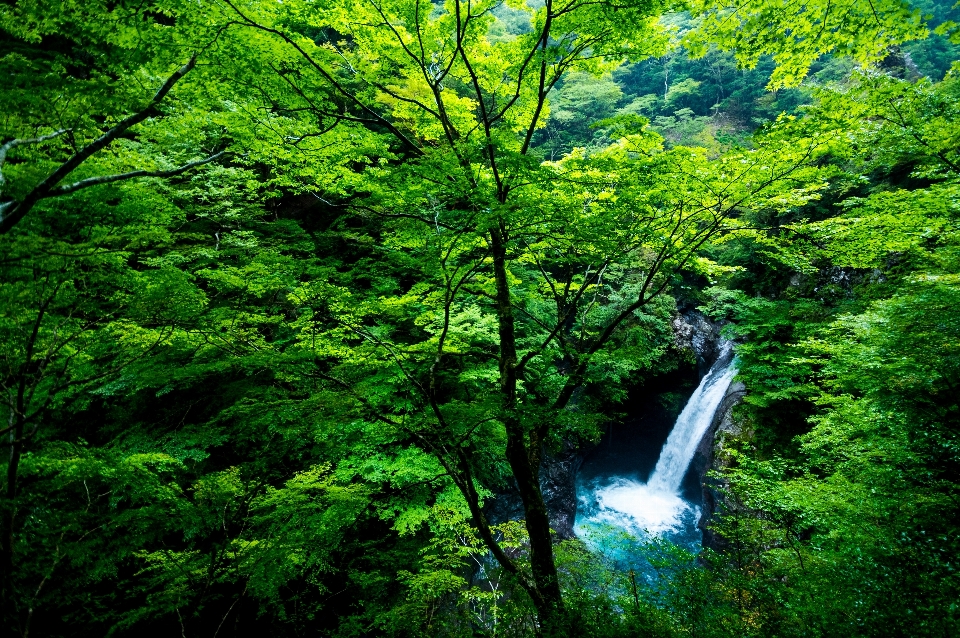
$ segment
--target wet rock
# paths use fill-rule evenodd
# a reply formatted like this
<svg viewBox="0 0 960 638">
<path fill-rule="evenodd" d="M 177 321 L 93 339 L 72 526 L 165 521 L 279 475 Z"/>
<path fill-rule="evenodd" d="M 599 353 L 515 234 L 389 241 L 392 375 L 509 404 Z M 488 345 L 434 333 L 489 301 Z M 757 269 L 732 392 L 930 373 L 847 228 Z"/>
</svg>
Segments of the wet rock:
<svg viewBox="0 0 960 638">
<path fill-rule="evenodd" d="M 586 450 L 569 442 L 556 454 L 547 456 L 541 465 L 540 480 L 552 527 L 560 539 L 570 539 L 574 537 L 573 531 L 577 507 L 576 484 L 576 475 L 585 457 Z"/>
<path fill-rule="evenodd" d="M 589 448 L 582 448 L 568 441 L 561 450 L 553 454 L 545 453 L 540 468 L 540 484 L 549 515 L 551 527 L 560 541 L 574 538 L 573 530 L 576 514 L 577 502 L 575 481 L 577 473 Z M 497 524 L 512 520 L 524 519 L 524 508 L 518 492 L 515 488 L 496 495 L 485 507 L 485 513 L 491 524 Z"/>
<path fill-rule="evenodd" d="M 520 520 L 524 518 L 524 511 L 522 501 L 516 488 L 512 484 L 511 489 L 500 492 L 494 495 L 494 497 L 486 501 L 483 509 L 488 521 L 492 525 L 496 525 L 512 520 Z"/>
<path fill-rule="evenodd" d="M 697 310 L 687 310 L 678 314 L 673 320 L 673 326 L 675 346 L 678 350 L 691 352 L 696 359 L 699 377 L 703 378 L 707 373 L 720 354 L 722 338 L 720 332 L 722 324 L 714 322 L 701 312 Z"/>
</svg>

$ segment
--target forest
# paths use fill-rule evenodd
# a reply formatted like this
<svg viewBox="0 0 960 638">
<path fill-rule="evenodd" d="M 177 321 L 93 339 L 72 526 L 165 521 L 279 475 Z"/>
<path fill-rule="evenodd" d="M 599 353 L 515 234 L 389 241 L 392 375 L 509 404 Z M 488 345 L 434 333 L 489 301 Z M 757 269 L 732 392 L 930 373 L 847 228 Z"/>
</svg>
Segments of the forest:
<svg viewBox="0 0 960 638">
<path fill-rule="evenodd" d="M 960 625 L 960 10 L 948 0 L 78 0 L 2 0 L 0 15 L 0 632 L 11 637 L 231 636 L 638 638 L 959 636 Z M 678 466 L 693 542 L 648 527 L 597 526 L 603 542 L 583 531 L 584 495 L 564 497 L 579 522 L 562 518 L 555 485 L 583 486 L 577 470 L 600 450 L 627 449 L 620 432 L 648 436 L 651 409 L 678 423 L 718 374 L 679 338 L 678 326 L 694 315 L 729 352 L 724 381 L 739 393 L 699 445 L 709 453 L 697 475 L 687 459 Z M 659 454 L 667 433 L 643 453 Z"/>
</svg>

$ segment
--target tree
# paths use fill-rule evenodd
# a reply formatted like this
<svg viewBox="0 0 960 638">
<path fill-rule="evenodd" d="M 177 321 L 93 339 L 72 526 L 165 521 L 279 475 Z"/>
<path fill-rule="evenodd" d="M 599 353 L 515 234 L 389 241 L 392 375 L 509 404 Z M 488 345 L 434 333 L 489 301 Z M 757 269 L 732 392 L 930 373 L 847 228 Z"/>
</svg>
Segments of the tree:
<svg viewBox="0 0 960 638">
<path fill-rule="evenodd" d="M 613 116 L 618 103 L 623 98 L 623 91 L 610 77 L 597 78 L 590 74 L 569 74 L 562 85 L 551 97 L 550 114 L 543 131 L 535 138 L 545 149 L 550 148 L 551 159 L 557 159 L 576 146 L 589 146 L 597 132 L 595 128 L 596 123 Z"/>
<path fill-rule="evenodd" d="M 663 153 L 657 136 L 628 125 L 610 150 L 544 165 L 531 155 L 531 143 L 546 114 L 549 90 L 569 71 L 601 73 L 627 56 L 655 54 L 663 42 L 653 18 L 663 8 L 640 3 L 616 7 L 589 3 L 516 8 L 529 14 L 530 31 L 494 42 L 486 38 L 496 3 L 448 3 L 439 13 L 413 2 L 347 2 L 319 9 L 311 4 L 286 3 L 279 8 L 229 3 L 242 23 L 287 45 L 302 56 L 295 66 L 276 69 L 293 91 L 271 97 L 283 112 L 305 114 L 329 127 L 360 122 L 380 133 L 394 148 L 371 160 L 355 187 L 368 195 L 346 205 L 346 210 L 380 220 L 386 265 L 396 265 L 385 299 L 358 289 L 312 282 L 293 293 L 304 309 L 302 345 L 317 353 L 319 374 L 350 395 L 395 445 L 417 445 L 436 456 L 465 499 L 481 539 L 534 602 L 544 634 L 563 631 L 563 604 L 538 472 L 545 445 L 575 431 L 589 432 L 591 419 L 583 388 L 624 377 L 657 357 L 650 332 L 665 318 L 664 293 L 679 270 L 709 266 L 696 260 L 697 250 L 723 227 L 730 214 L 774 197 L 785 207 L 816 195 L 816 162 L 823 140 L 798 149 L 772 135 L 765 149 L 709 164 L 701 151 L 680 148 Z M 482 511 L 483 485 L 495 485 L 503 458 L 523 500 L 530 548 L 529 573 L 502 550 Z M 322 191 L 323 182 L 302 187 Z"/>
<path fill-rule="evenodd" d="M 171 336 L 172 327 L 194 314 L 201 303 L 179 270 L 165 269 L 136 274 L 125 262 L 129 254 L 116 248 L 116 237 L 101 229 L 86 243 L 26 235 L 10 237 L 4 243 L 3 274 L 0 280 L 3 301 L 0 310 L 0 401 L 9 417 L 2 430 L 7 449 L 0 516 L 4 618 L 19 621 L 21 634 L 28 634 L 33 607 L 28 597 L 18 598 L 14 584 L 20 554 L 17 549 L 22 523 L 36 503 L 25 503 L 20 497 L 21 465 L 26 454 L 37 449 L 37 442 L 50 435 L 52 415 L 88 401 L 90 394 L 101 389 Z M 60 206 L 60 228 L 63 232 L 76 212 Z M 140 238 L 146 243 L 152 239 L 148 230 Z M 140 204 L 155 203 L 144 197 Z M 137 214 L 147 211 L 137 206 Z"/>
<path fill-rule="evenodd" d="M 853 0 L 839 3 L 828 0 L 786 6 L 776 2 L 727 2 L 723 0 L 698 0 L 691 5 L 692 14 L 703 21 L 699 27 L 687 35 L 686 43 L 696 55 L 705 55 L 713 43 L 723 50 L 733 50 L 740 66 L 753 69 L 764 55 L 772 55 L 776 65 L 767 88 L 775 89 L 796 86 L 803 80 L 812 64 L 821 56 L 833 53 L 851 57 L 862 65 L 875 64 L 887 56 L 890 48 L 903 42 L 925 38 L 928 33 L 920 9 L 902 0 L 875 1 Z"/>
<path fill-rule="evenodd" d="M 1 100 L 6 117 L 0 131 L 0 233 L 8 233 L 41 200 L 63 196 L 90 187 L 144 177 L 173 178 L 223 157 L 225 145 L 217 130 L 204 131 L 170 100 L 170 93 L 196 66 L 198 58 L 219 36 L 202 26 L 202 21 L 181 13 L 178 2 L 162 2 L 136 8 L 108 3 L 80 4 L 12 3 L 0 8 L 0 28 L 9 45 L 0 61 L 8 85 Z M 77 170 L 85 177 L 64 184 Z M 156 87 L 150 97 L 149 85 Z"/>
<path fill-rule="evenodd" d="M 78 223 L 85 209 L 109 221 L 113 204 L 83 208 L 94 194 L 134 186 L 133 177 L 178 176 L 232 142 L 261 173 L 220 186 L 213 164 L 190 209 L 184 243 L 209 247 L 144 254 L 140 245 L 112 247 L 118 274 L 84 290 L 84 323 L 77 323 L 61 293 L 96 270 L 97 261 L 45 267 L 61 285 L 52 298 L 32 278 L 29 250 L 4 284 L 35 299 L 3 316 L 13 334 L 32 318 L 42 339 L 9 340 L 10 388 L 38 387 L 39 411 L 11 400 L 13 418 L 34 418 L 71 401 L 70 391 L 122 367 L 150 343 L 120 338 L 178 328 L 146 381 L 129 390 L 130 402 L 171 391 L 151 386 L 184 370 L 185 386 L 202 385 L 208 371 L 248 367 L 270 378 L 226 412 L 259 427 L 268 421 L 256 412 L 277 393 L 277 412 L 315 410 L 330 438 L 350 437 L 359 451 L 311 468 L 273 460 L 270 486 L 242 482 L 230 467 L 217 467 L 185 488 L 159 480 L 158 492 L 203 494 L 202 518 L 235 495 L 281 536 L 271 545 L 227 527 L 204 523 L 188 528 L 198 541 L 145 554 L 158 583 L 175 583 L 176 596 L 158 597 L 163 614 L 180 613 L 180 592 L 194 601 L 195 615 L 227 568 L 238 570 L 227 615 L 252 582 L 276 600 L 301 558 L 315 574 L 323 571 L 327 547 L 311 556 L 295 551 L 309 537 L 331 544 L 346 536 L 309 502 L 340 503 L 348 523 L 369 505 L 365 489 L 339 490 L 344 482 L 368 479 L 353 457 L 369 453 L 374 475 L 406 472 L 402 485 L 429 485 L 396 525 L 414 529 L 446 480 L 458 490 L 477 536 L 533 602 L 542 634 L 563 634 L 568 624 L 538 472 L 544 451 L 564 438 L 595 434 L 601 398 L 617 394 L 616 383 L 653 366 L 669 339 L 670 289 L 684 273 L 711 277 L 721 271 L 699 252 L 708 242 L 756 212 L 794 211 L 825 187 L 819 164 L 836 143 L 835 128 L 799 138 L 803 126 L 786 117 L 757 140 L 756 151 L 739 150 L 711 162 L 702 149 L 665 148 L 636 116 L 608 121 L 611 146 L 544 163 L 533 143 L 549 114 L 551 90 L 573 72 L 600 77 L 624 61 L 662 53 L 667 40 L 656 18 L 671 6 L 652 1 L 510 3 L 511 29 L 494 28 L 501 3 L 346 0 L 330 4 L 225 1 L 196 11 L 192 2 L 86 5 L 21 3 L 3 10 L 4 28 L 27 54 L 5 56 L 23 96 L 31 73 L 44 77 L 43 99 L 17 102 L 4 146 L 12 193 L 4 209 L 22 221 L 8 235 L 17 246 L 64 231 L 58 216 L 68 209 L 71 247 L 103 229 Z M 252 230 L 205 210 L 222 198 L 226 207 L 261 187 L 313 196 L 333 222 L 352 253 L 334 255 L 320 268 L 302 229 L 292 229 L 284 250 L 260 250 L 258 233 L 287 232 L 287 219 Z M 527 552 L 509 553 L 483 513 L 483 499 L 506 479 L 515 482 L 524 504 Z M 145 299 L 146 315 L 126 316 L 115 306 L 90 309 L 115 279 L 125 286 L 111 300 Z M 65 124 L 55 123 L 54 99 L 65 74 L 72 78 Z M 52 63 L 41 55 L 62 23 L 76 25 Z M 785 46 L 782 61 L 795 71 L 810 63 L 810 49 L 802 39 L 796 56 Z M 143 462 L 187 473 L 185 463 L 161 453 Z M 255 553 L 281 565 L 274 572 L 243 561 Z M 456 582 L 446 565 L 435 580 L 445 592 Z M 761 49 L 728 33 L 726 39 L 751 54 Z M 35 341 L 54 353 L 45 363 L 32 355 Z M 221 242 L 244 254 L 220 262 Z M 72 170 L 91 172 L 70 186 L 61 183 Z M 201 572 L 199 555 L 213 566 L 203 578 L 176 576 Z M 324 532 L 315 538 L 300 533 L 315 523 Z M 249 516 L 233 511 L 244 533 Z M 432 583 L 410 576 L 427 593 Z M 88 95 L 106 96 L 91 109 Z M 76 354 L 62 343 L 84 343 Z M 847 37 L 830 25 L 831 38 Z"/>
</svg>

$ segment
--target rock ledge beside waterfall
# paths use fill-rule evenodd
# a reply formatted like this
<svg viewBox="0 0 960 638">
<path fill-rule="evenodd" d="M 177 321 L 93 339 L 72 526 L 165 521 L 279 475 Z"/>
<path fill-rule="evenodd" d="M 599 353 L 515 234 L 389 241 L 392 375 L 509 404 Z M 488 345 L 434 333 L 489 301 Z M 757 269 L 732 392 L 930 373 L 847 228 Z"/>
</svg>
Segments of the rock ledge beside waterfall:
<svg viewBox="0 0 960 638">
<path fill-rule="evenodd" d="M 589 448 L 585 449 L 568 442 L 563 449 L 554 454 L 545 453 L 540 467 L 540 484 L 549 515 L 551 527 L 556 533 L 559 539 L 566 540 L 574 538 L 573 528 L 576 515 L 577 502 L 575 478 Z M 515 488 L 497 495 L 484 508 L 487 517 L 491 523 L 496 524 L 511 520 L 518 520 L 524 518 L 524 509 L 518 492 Z"/>
</svg>

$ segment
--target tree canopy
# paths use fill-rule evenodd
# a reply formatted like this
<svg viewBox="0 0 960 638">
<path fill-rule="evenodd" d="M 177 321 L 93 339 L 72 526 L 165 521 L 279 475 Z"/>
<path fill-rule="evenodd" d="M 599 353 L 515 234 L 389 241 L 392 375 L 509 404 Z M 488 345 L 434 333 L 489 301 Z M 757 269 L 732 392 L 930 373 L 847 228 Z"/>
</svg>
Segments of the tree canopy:
<svg viewBox="0 0 960 638">
<path fill-rule="evenodd" d="M 267 634 L 378 635 L 949 635 L 956 629 L 957 441 L 956 215 L 958 102 L 951 8 L 883 1 L 811 4 L 454 0 L 52 2 L 31 0 L 0 6 L 0 172 L 0 400 L 7 410 L 2 507 L 3 624 L 12 635 L 125 635 L 152 629 L 189 635 Z M 557 538 L 543 488 L 545 459 L 595 442 L 632 390 L 690 364 L 671 327 L 680 305 L 708 310 L 738 343 L 741 435 L 723 443 L 725 505 L 713 526 L 733 549 L 692 558 L 667 545 L 650 548 L 671 576 L 641 585 L 578 541 Z M 496 518 L 489 503 L 512 490 L 522 506 L 517 521 Z"/>
</svg>

